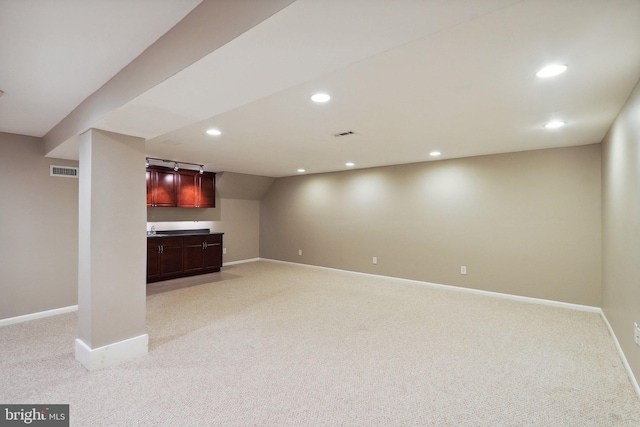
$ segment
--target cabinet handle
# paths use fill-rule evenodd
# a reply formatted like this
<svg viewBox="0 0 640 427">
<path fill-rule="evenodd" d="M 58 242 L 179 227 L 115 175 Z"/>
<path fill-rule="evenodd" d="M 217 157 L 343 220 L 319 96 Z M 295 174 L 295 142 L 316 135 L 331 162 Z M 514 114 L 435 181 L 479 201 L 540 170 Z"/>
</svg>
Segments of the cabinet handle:
<svg viewBox="0 0 640 427">
<path fill-rule="evenodd" d="M 208 243 L 206 242 L 204 242 L 204 249 L 207 249 L 208 245 Z"/>
<path fill-rule="evenodd" d="M 220 246 L 220 243 L 214 243 L 212 244 L 210 245 L 212 246 Z"/>
</svg>

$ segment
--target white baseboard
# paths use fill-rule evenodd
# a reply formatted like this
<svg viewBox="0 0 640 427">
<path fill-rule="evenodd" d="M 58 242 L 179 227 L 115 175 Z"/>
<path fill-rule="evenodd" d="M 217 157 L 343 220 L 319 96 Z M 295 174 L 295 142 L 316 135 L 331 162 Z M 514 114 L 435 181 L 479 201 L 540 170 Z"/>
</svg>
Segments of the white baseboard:
<svg viewBox="0 0 640 427">
<path fill-rule="evenodd" d="M 9 325 L 52 316 L 72 312 L 78 311 L 78 305 L 73 305 L 75 306 L 71 306 L 48 310 L 14 317 L 2 319 L 0 319 L 0 327 Z"/>
<path fill-rule="evenodd" d="M 261 259 L 259 258 L 251 258 L 253 259 L 248 259 L 235 261 L 223 263 L 223 267 L 233 265 L 246 263 L 259 261 Z"/>
<path fill-rule="evenodd" d="M 79 338 L 75 340 L 75 357 L 85 368 L 91 371 L 111 366 L 134 357 L 140 356 L 148 353 L 148 334 L 144 334 L 138 336 L 104 346 L 92 349 Z"/>
<path fill-rule="evenodd" d="M 396 277 L 372 274 L 312 265 L 264 258 L 260 258 L 261 261 L 274 262 L 327 270 L 348 273 L 356 275 L 388 279 L 400 282 L 413 284 L 446 290 L 487 296 L 517 301 L 570 309 L 574 310 L 598 313 L 602 312 L 599 307 L 590 306 L 537 298 L 521 296 L 516 295 L 476 289 L 434 283 L 409 279 L 399 278 Z"/>
<path fill-rule="evenodd" d="M 640 398 L 640 387 L 632 370 L 621 347 L 616 335 L 606 316 L 602 310 L 600 310 L 600 314 L 613 340 L 619 355 L 622 360 L 624 366 L 628 376 L 635 390 L 638 397 Z"/>
</svg>

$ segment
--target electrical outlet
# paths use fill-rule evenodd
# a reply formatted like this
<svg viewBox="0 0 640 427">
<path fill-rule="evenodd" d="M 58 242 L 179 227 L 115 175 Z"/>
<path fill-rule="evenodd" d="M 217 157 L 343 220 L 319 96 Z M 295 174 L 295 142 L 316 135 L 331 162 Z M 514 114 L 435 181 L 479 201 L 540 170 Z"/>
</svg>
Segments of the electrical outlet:
<svg viewBox="0 0 640 427">
<path fill-rule="evenodd" d="M 298 251 L 298 255 L 301 256 L 302 256 L 302 249 L 299 249 Z"/>
<path fill-rule="evenodd" d="M 638 325 L 638 323 L 634 322 L 634 340 L 636 344 L 640 346 L 640 328 Z"/>
<path fill-rule="evenodd" d="M 462 275 L 466 275 L 467 274 L 467 270 L 466 266 L 461 266 L 460 268 L 460 272 Z"/>
<path fill-rule="evenodd" d="M 374 265 L 377 265 L 378 259 L 377 261 L 377 257 L 373 257 L 372 261 Z"/>
<path fill-rule="evenodd" d="M 226 254 L 227 252 L 226 248 L 223 248 L 223 254 Z"/>
</svg>

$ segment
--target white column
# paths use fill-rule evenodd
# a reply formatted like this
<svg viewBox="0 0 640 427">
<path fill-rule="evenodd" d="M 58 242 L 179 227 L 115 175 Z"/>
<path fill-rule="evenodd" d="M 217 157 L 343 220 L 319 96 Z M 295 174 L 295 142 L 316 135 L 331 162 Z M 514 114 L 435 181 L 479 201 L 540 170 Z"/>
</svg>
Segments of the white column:
<svg viewBox="0 0 640 427">
<path fill-rule="evenodd" d="M 78 315 L 79 329 L 75 349 L 76 359 L 90 370 L 112 365 L 126 359 L 148 353 L 148 337 L 145 324 L 146 308 L 146 206 L 145 143 L 144 139 L 92 129 L 81 135 L 79 165 L 79 258 Z"/>
</svg>

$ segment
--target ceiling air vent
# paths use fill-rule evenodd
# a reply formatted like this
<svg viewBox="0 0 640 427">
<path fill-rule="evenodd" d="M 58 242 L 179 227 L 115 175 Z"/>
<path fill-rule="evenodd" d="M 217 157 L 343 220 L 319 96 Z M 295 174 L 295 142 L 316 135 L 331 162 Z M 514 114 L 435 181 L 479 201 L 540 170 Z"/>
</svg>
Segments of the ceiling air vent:
<svg viewBox="0 0 640 427">
<path fill-rule="evenodd" d="M 348 131 L 339 133 L 332 135 L 336 138 L 343 137 L 353 135 L 356 133 L 352 131 Z"/>
<path fill-rule="evenodd" d="M 50 165 L 50 176 L 62 177 L 73 178 L 78 178 L 78 167 L 61 166 Z"/>
</svg>

